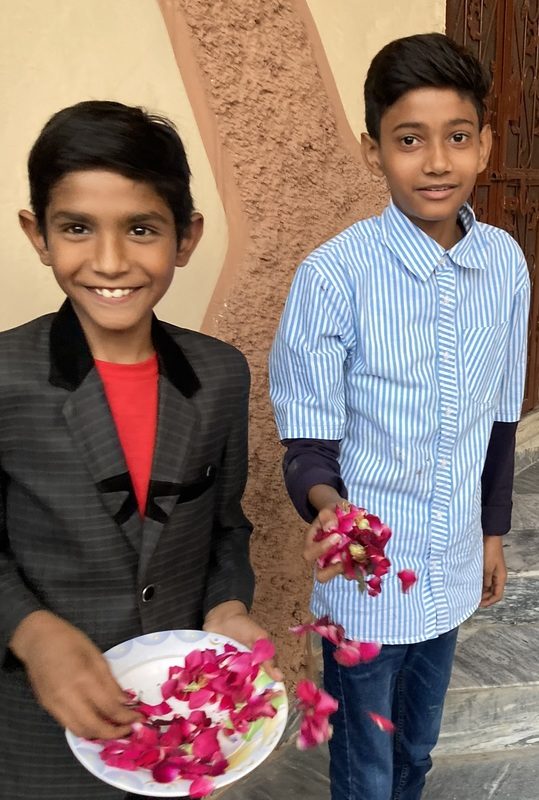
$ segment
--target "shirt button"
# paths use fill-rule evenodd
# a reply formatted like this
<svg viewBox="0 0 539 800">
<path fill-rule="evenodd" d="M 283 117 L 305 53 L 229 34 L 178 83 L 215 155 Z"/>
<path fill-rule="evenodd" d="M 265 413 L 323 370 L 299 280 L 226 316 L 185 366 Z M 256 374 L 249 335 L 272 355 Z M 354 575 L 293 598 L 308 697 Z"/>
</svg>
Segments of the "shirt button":
<svg viewBox="0 0 539 800">
<path fill-rule="evenodd" d="M 448 463 L 447 459 L 443 458 L 439 461 L 440 466 L 445 467 L 446 467 Z"/>
<path fill-rule="evenodd" d="M 442 359 L 445 363 L 446 362 L 449 360 L 450 355 L 448 351 L 443 351 L 442 355 Z"/>
<path fill-rule="evenodd" d="M 437 520 L 441 520 L 443 517 L 443 516 L 442 512 L 438 511 L 436 511 L 434 515 Z"/>
<path fill-rule="evenodd" d="M 444 293 L 441 297 L 441 301 L 443 305 L 447 305 L 450 301 L 450 299 L 449 295 L 445 294 Z"/>
<path fill-rule="evenodd" d="M 141 593 L 142 603 L 149 603 L 155 595 L 155 587 L 152 583 L 144 587 Z"/>
</svg>

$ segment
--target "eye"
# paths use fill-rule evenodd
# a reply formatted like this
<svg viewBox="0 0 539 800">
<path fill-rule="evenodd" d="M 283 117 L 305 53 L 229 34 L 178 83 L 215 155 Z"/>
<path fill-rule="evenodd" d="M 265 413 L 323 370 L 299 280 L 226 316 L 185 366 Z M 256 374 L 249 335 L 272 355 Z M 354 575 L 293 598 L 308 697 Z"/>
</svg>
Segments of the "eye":
<svg viewBox="0 0 539 800">
<path fill-rule="evenodd" d="M 458 144 L 464 143 L 469 137 L 467 133 L 461 132 L 456 132 L 451 137 L 454 142 Z"/>
<path fill-rule="evenodd" d="M 156 232 L 154 230 L 144 225 L 136 225 L 131 228 L 131 233 L 136 237 L 141 238 L 146 237 Z"/>
<path fill-rule="evenodd" d="M 413 146 L 418 141 L 416 137 L 412 135 L 407 135 L 401 138 L 401 143 L 407 147 Z"/>
<path fill-rule="evenodd" d="M 88 233 L 88 228 L 84 225 L 80 223 L 72 223 L 65 226 L 64 231 L 69 234 L 76 235 L 76 236 L 81 235 Z"/>
</svg>

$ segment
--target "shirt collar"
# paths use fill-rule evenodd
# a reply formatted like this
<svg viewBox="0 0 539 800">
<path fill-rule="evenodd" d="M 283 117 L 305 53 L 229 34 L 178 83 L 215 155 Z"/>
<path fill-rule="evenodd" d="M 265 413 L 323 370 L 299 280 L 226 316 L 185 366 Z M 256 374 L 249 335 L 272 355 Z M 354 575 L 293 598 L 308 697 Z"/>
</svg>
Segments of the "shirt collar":
<svg viewBox="0 0 539 800">
<path fill-rule="evenodd" d="M 444 256 L 448 256 L 456 266 L 473 269 L 485 269 L 487 264 L 485 239 L 481 227 L 477 222 L 472 208 L 465 203 L 459 211 L 459 218 L 466 233 L 463 238 L 447 251 L 418 227 L 391 201 L 381 216 L 382 237 L 386 245 L 405 267 L 422 281 L 426 281 Z"/>
</svg>

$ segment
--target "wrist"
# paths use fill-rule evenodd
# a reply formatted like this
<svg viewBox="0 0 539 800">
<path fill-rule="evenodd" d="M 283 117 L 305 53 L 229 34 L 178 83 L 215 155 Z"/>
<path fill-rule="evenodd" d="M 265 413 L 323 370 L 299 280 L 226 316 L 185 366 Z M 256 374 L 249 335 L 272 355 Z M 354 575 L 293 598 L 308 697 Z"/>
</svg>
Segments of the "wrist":
<svg viewBox="0 0 539 800">
<path fill-rule="evenodd" d="M 212 625 L 219 624 L 231 617 L 241 615 L 248 616 L 248 611 L 243 602 L 236 600 L 232 600 L 223 602 L 209 610 L 206 615 L 204 620 L 203 629 L 206 630 L 208 625 Z"/>
<path fill-rule="evenodd" d="M 37 610 L 27 615 L 18 625 L 12 635 L 8 645 L 13 654 L 25 665 L 38 639 L 47 629 L 51 621 L 55 619 L 55 615 L 46 610 Z"/>
</svg>

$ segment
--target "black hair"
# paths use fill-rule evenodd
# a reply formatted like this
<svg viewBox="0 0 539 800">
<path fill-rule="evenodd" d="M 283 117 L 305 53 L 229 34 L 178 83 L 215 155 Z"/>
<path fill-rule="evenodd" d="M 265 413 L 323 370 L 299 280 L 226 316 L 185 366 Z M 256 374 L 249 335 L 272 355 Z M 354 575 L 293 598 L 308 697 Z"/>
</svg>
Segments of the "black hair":
<svg viewBox="0 0 539 800">
<path fill-rule="evenodd" d="M 482 128 L 486 112 L 486 98 L 490 89 L 491 77 L 474 55 L 443 34 L 431 33 L 415 35 L 394 40 L 381 49 L 371 62 L 367 75 L 364 88 L 366 125 L 368 134 L 377 141 L 380 135 L 380 122 L 384 112 L 410 90 L 428 87 L 452 89 L 471 100 L 477 111 L 480 129 Z"/>
<path fill-rule="evenodd" d="M 45 216 L 52 189 L 69 172 L 99 169 L 111 171 L 131 179 L 149 184 L 168 205 L 173 213 L 177 235 L 179 242 L 189 225 L 193 209 L 193 201 L 190 189 L 190 171 L 184 147 L 173 123 L 164 117 L 150 114 L 140 107 L 133 107 L 111 101 L 85 101 L 63 109 L 52 116 L 42 130 L 31 150 L 28 162 L 31 204 L 41 231 L 45 236 Z"/>
</svg>

